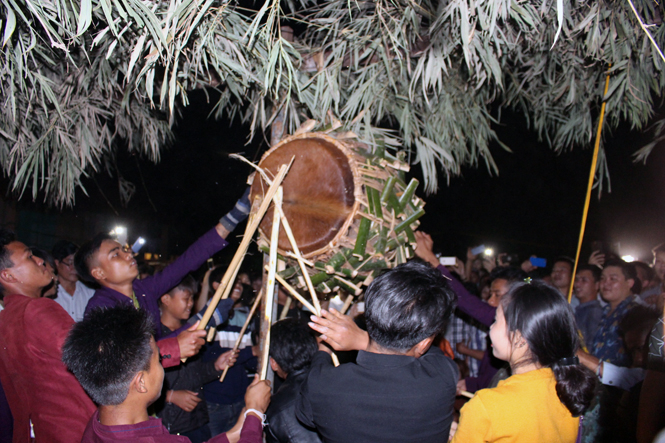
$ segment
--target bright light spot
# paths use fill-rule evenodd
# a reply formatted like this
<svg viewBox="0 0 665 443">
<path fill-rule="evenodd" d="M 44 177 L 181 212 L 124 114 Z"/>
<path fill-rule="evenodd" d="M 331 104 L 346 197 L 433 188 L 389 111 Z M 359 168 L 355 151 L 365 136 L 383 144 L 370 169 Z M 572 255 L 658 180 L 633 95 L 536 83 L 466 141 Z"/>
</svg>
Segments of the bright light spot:
<svg viewBox="0 0 665 443">
<path fill-rule="evenodd" d="M 121 235 L 126 232 L 126 228 L 121 226 L 116 226 L 114 230 L 115 234 L 120 235 Z"/>
<path fill-rule="evenodd" d="M 493 249 L 489 248 L 487 249 L 486 249 L 484 253 L 485 253 L 485 255 L 489 256 L 493 255 Z"/>
<path fill-rule="evenodd" d="M 631 262 L 635 261 L 635 258 L 631 255 L 625 255 L 621 257 L 623 261 L 630 263 Z"/>
<path fill-rule="evenodd" d="M 141 237 L 139 237 L 137 241 L 138 241 L 138 243 L 142 245 L 145 244 L 145 239 Z"/>
</svg>

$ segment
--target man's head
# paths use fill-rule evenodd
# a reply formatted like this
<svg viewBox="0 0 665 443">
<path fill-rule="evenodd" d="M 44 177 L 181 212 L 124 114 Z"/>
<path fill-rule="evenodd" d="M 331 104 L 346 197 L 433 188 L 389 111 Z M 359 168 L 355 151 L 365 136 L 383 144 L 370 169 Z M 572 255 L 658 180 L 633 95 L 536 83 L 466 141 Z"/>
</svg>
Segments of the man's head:
<svg viewBox="0 0 665 443">
<path fill-rule="evenodd" d="M 601 275 L 600 286 L 601 297 L 614 309 L 619 304 L 634 293 L 640 293 L 640 282 L 637 278 L 635 267 L 631 264 L 627 263 L 622 260 L 611 260 L 606 263 Z"/>
<path fill-rule="evenodd" d="M 621 320 L 619 324 L 619 331 L 623 340 L 626 353 L 630 355 L 632 359 L 632 367 L 645 367 L 647 362 L 648 350 L 648 337 L 654 325 L 659 320 L 659 311 L 650 307 L 638 305 L 631 309 Z"/>
<path fill-rule="evenodd" d="M 54 259 L 56 269 L 60 280 L 69 283 L 74 283 L 79 280 L 74 264 L 74 258 L 75 254 L 78 250 L 78 246 L 71 242 L 62 239 L 55 244 L 52 250 L 52 255 Z"/>
<path fill-rule="evenodd" d="M 168 311 L 170 315 L 179 320 L 185 320 L 189 319 L 194 302 L 194 295 L 197 291 L 198 286 L 196 281 L 189 273 L 178 285 L 162 296 L 159 300 L 162 312 Z"/>
<path fill-rule="evenodd" d="M 640 281 L 641 285 L 641 290 L 643 291 L 657 285 L 656 276 L 654 269 L 646 263 L 639 261 L 632 262 L 635 267 L 637 273 L 637 277 Z"/>
<path fill-rule="evenodd" d="M 653 264 L 653 268 L 656 274 L 661 281 L 665 281 L 665 243 L 663 243 L 653 248 L 652 252 L 654 257 Z"/>
<path fill-rule="evenodd" d="M 601 269 L 594 265 L 586 264 L 578 266 L 575 279 L 574 288 L 574 294 L 578 299 L 582 303 L 595 300 L 599 291 L 600 287 Z"/>
<path fill-rule="evenodd" d="M 14 293 L 36 298 L 41 296 L 42 289 L 52 283 L 53 275 L 45 268 L 43 260 L 33 255 L 32 250 L 24 244 L 18 241 L 14 233 L 4 229 L 0 229 L 0 286 L 2 295 Z"/>
<path fill-rule="evenodd" d="M 443 329 L 456 304 L 456 296 L 447 281 L 438 271 L 423 263 L 414 261 L 397 266 L 372 281 L 365 294 L 365 314 L 369 338 L 381 347 L 393 351 L 405 353 L 421 343 L 426 344 L 422 353 L 426 352 L 432 338 Z"/>
<path fill-rule="evenodd" d="M 146 407 L 159 397 L 163 382 L 164 372 L 159 360 L 159 351 L 152 336 L 153 326 L 148 314 L 144 310 L 124 305 L 111 308 L 94 309 L 82 321 L 74 325 L 64 344 L 62 360 L 94 401 L 101 406 L 119 405 L 127 401 L 141 403 L 145 403 Z"/>
<path fill-rule="evenodd" d="M 88 284 L 99 284 L 103 286 L 111 286 L 131 282 L 138 276 L 138 267 L 131 250 L 123 246 L 109 234 L 100 233 L 87 243 L 83 244 L 75 255 L 74 262 L 79 278 Z"/>
<path fill-rule="evenodd" d="M 490 306 L 498 307 L 502 298 L 509 290 L 512 284 L 516 282 L 522 282 L 528 275 L 520 268 L 510 266 L 506 266 L 504 267 L 496 267 L 490 275 L 490 296 L 487 302 Z"/>
<path fill-rule="evenodd" d="M 554 261 L 551 276 L 552 285 L 556 287 L 561 293 L 567 293 L 569 289 L 571 281 L 573 268 L 574 264 L 573 260 L 567 257 L 559 257 Z"/>
<path fill-rule="evenodd" d="M 318 348 L 317 340 L 308 325 L 295 318 L 287 318 L 277 322 L 271 326 L 270 361 L 271 367 L 280 377 L 284 378 L 288 375 L 294 372 L 299 371 L 309 365 Z"/>
</svg>

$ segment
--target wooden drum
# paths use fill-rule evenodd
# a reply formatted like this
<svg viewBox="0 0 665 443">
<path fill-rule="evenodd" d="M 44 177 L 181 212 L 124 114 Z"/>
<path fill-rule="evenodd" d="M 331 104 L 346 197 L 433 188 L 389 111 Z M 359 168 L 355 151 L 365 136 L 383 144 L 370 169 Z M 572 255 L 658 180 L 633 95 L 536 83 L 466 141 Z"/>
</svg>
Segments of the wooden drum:
<svg viewBox="0 0 665 443">
<path fill-rule="evenodd" d="M 350 139 L 339 139 L 325 133 L 309 132 L 291 136 L 281 141 L 264 154 L 258 166 L 270 176 L 274 176 L 281 165 L 294 161 L 283 183 L 283 209 L 301 254 L 315 265 L 309 271 L 318 291 L 326 293 L 341 288 L 357 295 L 362 291 L 361 286 L 371 281 L 371 274 L 403 262 L 412 256 L 415 243 L 413 230 L 417 225 L 417 219 L 424 214 L 424 202 L 414 195 L 418 182 L 414 179 L 407 185 L 404 180 L 404 171 L 408 170 L 408 165 L 385 153 L 374 154 L 367 146 Z M 260 247 L 267 251 L 274 212 L 271 206 L 260 225 Z M 295 261 L 280 273 L 296 286 L 303 287 L 305 282 Z M 251 199 L 262 199 L 269 185 L 256 173 L 251 190 Z M 279 235 L 278 252 L 287 258 L 292 249 L 283 226 Z"/>
</svg>

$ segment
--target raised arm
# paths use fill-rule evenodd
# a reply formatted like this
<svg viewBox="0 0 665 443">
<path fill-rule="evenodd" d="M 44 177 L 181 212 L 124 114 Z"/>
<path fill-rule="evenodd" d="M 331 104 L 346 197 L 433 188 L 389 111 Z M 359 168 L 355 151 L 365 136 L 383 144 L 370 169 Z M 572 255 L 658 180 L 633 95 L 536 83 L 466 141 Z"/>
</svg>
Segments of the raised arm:
<svg viewBox="0 0 665 443">
<path fill-rule="evenodd" d="M 450 282 L 451 287 L 458 297 L 458 308 L 465 313 L 487 326 L 491 326 L 494 321 L 495 313 L 496 308 L 490 306 L 468 292 L 461 282 L 456 279 L 452 275 L 444 266 L 440 265 L 433 251 L 433 242 L 430 235 L 423 232 L 417 231 L 415 233 L 417 244 L 415 251 L 416 255 L 438 269 Z"/>
</svg>

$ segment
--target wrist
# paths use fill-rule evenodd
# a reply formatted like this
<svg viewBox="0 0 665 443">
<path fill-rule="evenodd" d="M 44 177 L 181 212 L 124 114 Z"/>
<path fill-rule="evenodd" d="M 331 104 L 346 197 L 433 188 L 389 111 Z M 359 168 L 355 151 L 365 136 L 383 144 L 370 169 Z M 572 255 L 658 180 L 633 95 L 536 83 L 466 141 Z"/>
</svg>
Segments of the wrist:
<svg viewBox="0 0 665 443">
<path fill-rule="evenodd" d="M 252 407 L 248 407 L 244 413 L 244 417 L 246 418 L 248 414 L 257 417 L 261 422 L 262 426 L 265 426 L 266 422 L 265 421 L 265 416 L 264 412 Z"/>
</svg>

